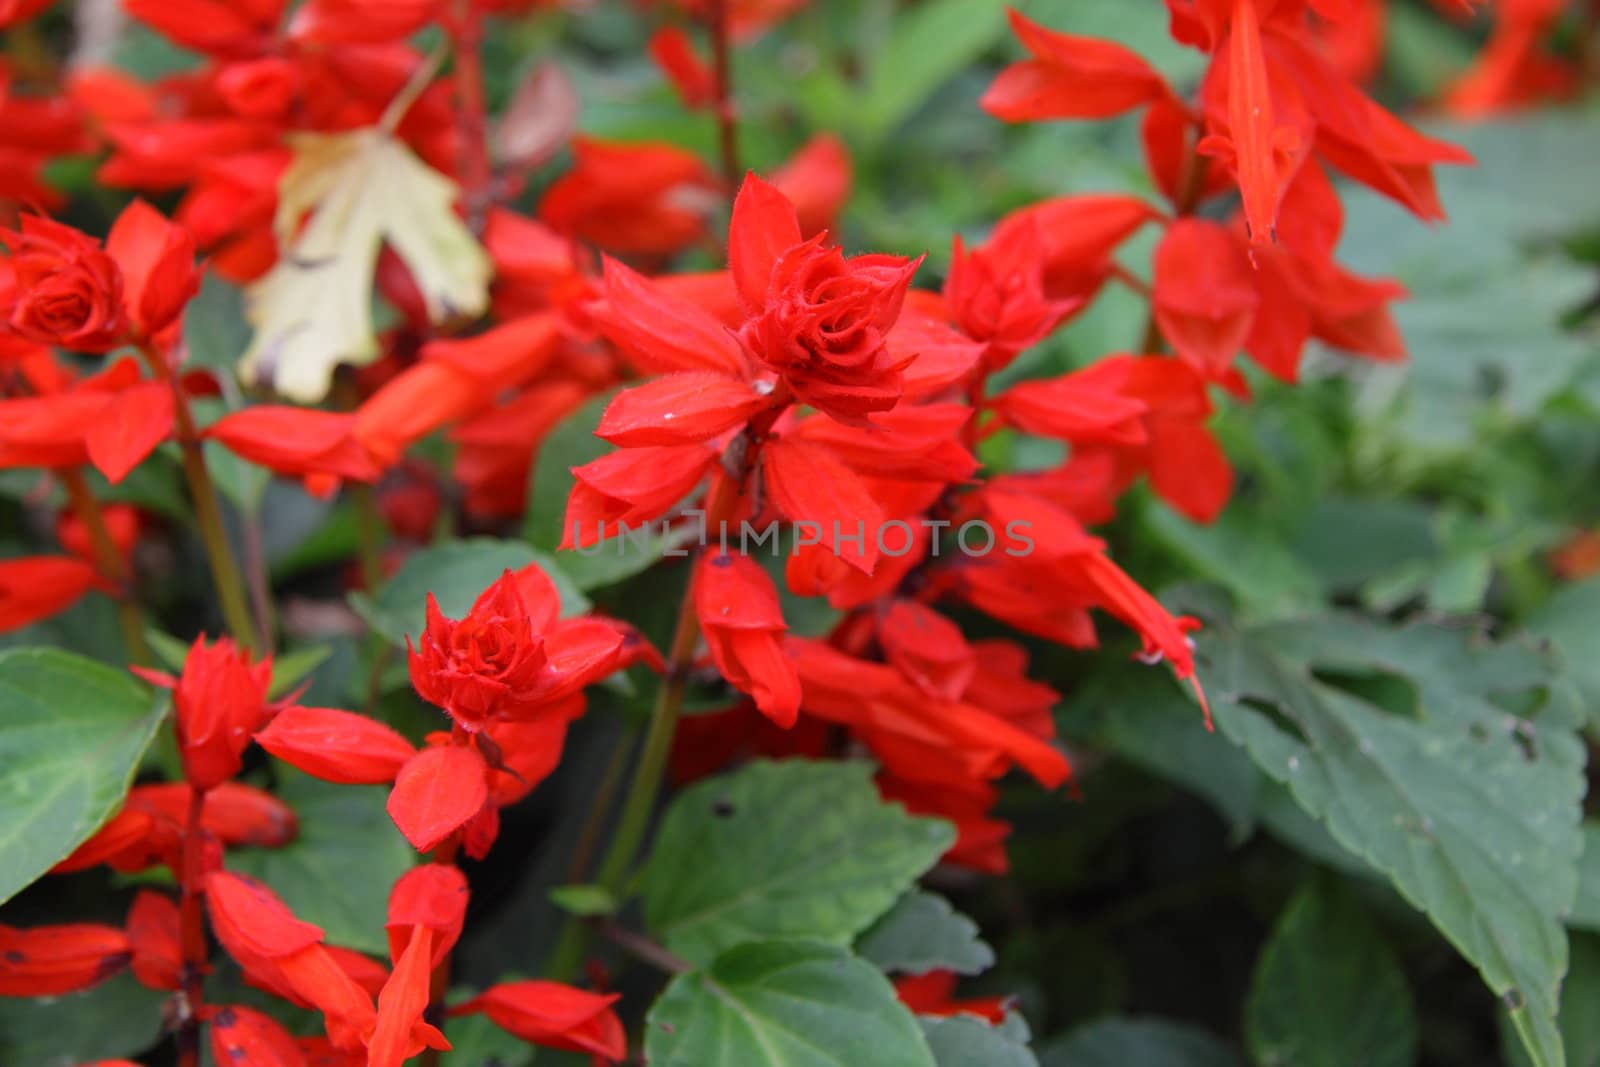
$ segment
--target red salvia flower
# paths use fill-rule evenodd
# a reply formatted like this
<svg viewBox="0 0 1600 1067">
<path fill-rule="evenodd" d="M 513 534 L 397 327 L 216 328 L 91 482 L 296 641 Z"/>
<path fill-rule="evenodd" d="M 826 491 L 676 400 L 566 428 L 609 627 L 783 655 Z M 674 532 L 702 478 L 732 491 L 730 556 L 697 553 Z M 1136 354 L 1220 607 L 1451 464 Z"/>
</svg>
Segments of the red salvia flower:
<svg viewBox="0 0 1600 1067">
<path fill-rule="evenodd" d="M 174 689 L 176 731 L 186 779 L 196 789 L 209 790 L 236 776 L 241 768 L 243 752 L 272 710 L 266 699 L 272 671 L 270 658 L 254 663 L 249 653 L 224 636 L 208 646 L 203 635 L 191 646 L 179 678 L 136 667 L 134 672 L 153 685 Z"/>
<path fill-rule="evenodd" d="M 265 729 L 255 733 L 255 741 L 270 753 L 316 778 L 348 784 L 375 784 L 391 782 L 402 766 L 416 754 L 415 747 L 391 727 L 363 715 L 337 709 L 290 707 L 277 713 Z"/>
<path fill-rule="evenodd" d="M 626 1035 L 612 1007 L 621 997 L 591 993 L 553 982 L 532 980 L 499 984 L 450 1010 L 451 1017 L 485 1013 L 497 1026 L 526 1041 L 554 1049 L 589 1054 L 615 1063 L 626 1056 Z"/>
<path fill-rule="evenodd" d="M 124 970 L 132 959 L 132 950 L 127 935 L 118 928 L 92 924 L 71 924 L 23 929 L 0 925 L 0 996 L 31 997 L 58 995 L 90 988 Z"/>
<path fill-rule="evenodd" d="M 786 629 L 773 580 L 749 557 L 727 552 L 705 553 L 696 564 L 691 593 L 694 608 L 712 658 L 723 677 L 736 688 L 750 695 L 763 713 L 784 728 L 793 725 L 799 708 L 800 690 L 795 670 L 783 650 L 782 636 Z"/>
</svg>

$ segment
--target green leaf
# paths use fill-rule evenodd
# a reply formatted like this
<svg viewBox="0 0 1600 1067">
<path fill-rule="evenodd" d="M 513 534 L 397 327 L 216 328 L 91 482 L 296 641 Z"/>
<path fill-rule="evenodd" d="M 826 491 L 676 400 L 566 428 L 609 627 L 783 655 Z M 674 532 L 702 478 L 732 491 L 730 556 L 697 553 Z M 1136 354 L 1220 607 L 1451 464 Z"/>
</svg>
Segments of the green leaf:
<svg viewBox="0 0 1600 1067">
<path fill-rule="evenodd" d="M 1265 773 L 1287 785 L 1297 803 L 1326 824 L 1336 841 L 1383 873 L 1480 972 L 1491 991 L 1513 1003 L 1513 1019 L 1540 1067 L 1562 1063 L 1555 1017 L 1560 978 L 1566 967 L 1566 938 L 1560 920 L 1571 908 L 1576 894 L 1584 752 L 1576 732 L 1578 716 L 1569 688 L 1558 684 L 1551 662 L 1527 643 L 1491 644 L 1469 631 L 1428 624 L 1394 629 L 1348 617 L 1336 616 L 1239 632 L 1212 620 L 1201 640 L 1202 677 L 1222 733 L 1245 747 Z M 1512 702 L 1539 710 L 1525 719 L 1506 708 Z"/>
<path fill-rule="evenodd" d="M 619 910 L 619 903 L 613 894 L 601 885 L 566 885 L 554 887 L 549 891 L 549 899 L 558 907 L 572 915 L 584 917 L 611 916 Z"/>
<path fill-rule="evenodd" d="M 1417 1055 L 1418 1031 L 1411 991 L 1396 958 L 1354 901 L 1319 881 L 1310 882 L 1290 900 L 1257 962 L 1246 1007 L 1245 1038 L 1257 1067 L 1410 1067 Z"/>
<path fill-rule="evenodd" d="M 839 948 L 814 943 L 771 941 L 740 945 L 720 955 L 707 970 L 683 974 L 674 979 L 647 1015 L 646 1058 L 652 1067 L 906 1067 L 934 1067 L 935 1061 L 912 1014 L 897 999 L 892 986 L 874 968 Z"/>
<path fill-rule="evenodd" d="M 287 652 L 275 657 L 269 691 L 269 698 L 277 699 L 287 694 L 305 680 L 323 663 L 333 655 L 333 648 L 329 645 L 312 645 Z"/>
<path fill-rule="evenodd" d="M 664 816 L 644 879 L 644 906 L 647 925 L 674 952 L 696 963 L 708 962 L 722 950 L 746 941 L 793 937 L 844 945 L 881 915 L 953 844 L 954 832 L 943 821 L 915 817 L 879 798 L 866 763 L 793 761 L 753 763 L 735 774 L 701 783 L 680 794 Z"/>
<path fill-rule="evenodd" d="M 1600 999 L 1600 937 L 1578 932 L 1571 938 L 1571 962 L 1561 990 L 1560 1027 L 1567 1067 L 1600 1067 L 1600 1015 L 1593 1008 Z M 1506 1067 L 1530 1067 L 1531 1061 L 1502 1012 L 1502 1052 Z"/>
<path fill-rule="evenodd" d="M 467 614 L 476 598 L 507 570 L 517 570 L 536 562 L 551 578 L 560 592 L 564 617 L 589 611 L 589 601 L 577 590 L 550 557 L 521 542 L 479 538 L 453 542 L 416 553 L 381 588 L 375 597 L 353 596 L 352 605 L 384 638 L 402 646 L 408 636 L 415 638 L 424 628 L 427 595 L 432 592 L 445 616 L 457 619 Z"/>
<path fill-rule="evenodd" d="M 1595 625 L 1600 616 L 1600 577 L 1561 587 L 1526 623 L 1530 633 L 1548 640 L 1560 654 L 1582 696 L 1591 724 L 1600 724 L 1600 626 Z"/>
<path fill-rule="evenodd" d="M 969 975 L 978 974 L 992 966 L 995 958 L 993 951 L 982 939 L 977 924 L 959 912 L 942 896 L 918 888 L 903 895 L 891 910 L 860 935 L 856 944 L 857 953 L 888 973 L 922 974 L 938 969 Z"/>
<path fill-rule="evenodd" d="M 52 649 L 17 649 L 0 653 L 0 766 L 7 769 L 0 795 L 0 903 L 42 875 L 96 831 L 120 806 L 141 758 L 164 718 L 167 701 L 124 671 L 76 655 Z"/>
<path fill-rule="evenodd" d="M 1038 1067 L 1038 1061 L 1027 1045 L 1027 1026 L 994 1025 L 979 1017 L 960 1014 L 952 1016 L 919 1016 L 918 1020 L 938 1067 Z"/>
<path fill-rule="evenodd" d="M 1006 27 L 1002 0 L 930 0 L 900 13 L 884 46 L 874 53 L 862 100 L 856 114 L 863 135 L 874 138 L 887 134 L 907 118 L 942 85 L 968 66 L 1000 37 Z"/>
<path fill-rule="evenodd" d="M 297 917 L 322 927 L 328 943 L 381 955 L 388 949 L 383 923 L 390 887 L 417 859 L 384 810 L 387 791 L 383 787 L 331 784 L 279 765 L 279 795 L 296 813 L 299 834 L 285 847 L 274 849 L 242 849 L 229 855 L 229 866 L 237 871 L 260 879 L 280 895 Z"/>
<path fill-rule="evenodd" d="M 1040 1067 L 1208 1067 L 1240 1067 L 1241 1061 L 1231 1047 L 1200 1028 L 1151 1018 L 1111 1017 L 1082 1026 L 1040 1050 Z"/>
<path fill-rule="evenodd" d="M 1600 820 L 1586 820 L 1582 826 L 1584 845 L 1580 866 L 1579 890 L 1568 920 L 1569 926 L 1600 932 Z"/>
<path fill-rule="evenodd" d="M 162 1004 L 170 994 L 146 988 L 126 973 L 83 992 L 43 998 L 0 998 L 0 1062 L 10 1067 L 71 1067 L 100 1060 L 136 1057 L 160 1041 L 162 1025 Z"/>
</svg>

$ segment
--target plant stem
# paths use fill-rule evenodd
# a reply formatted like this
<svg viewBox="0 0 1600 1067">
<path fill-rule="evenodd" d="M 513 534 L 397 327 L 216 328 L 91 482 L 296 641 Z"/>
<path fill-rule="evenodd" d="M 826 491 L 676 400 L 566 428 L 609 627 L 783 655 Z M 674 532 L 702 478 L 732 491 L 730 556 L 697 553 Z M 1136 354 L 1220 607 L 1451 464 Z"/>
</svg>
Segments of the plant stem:
<svg viewBox="0 0 1600 1067">
<path fill-rule="evenodd" d="M 625 927 L 613 920 L 606 920 L 599 923 L 597 928 L 602 935 L 632 955 L 670 974 L 682 974 L 694 969 L 692 965 L 669 951 L 658 943 L 639 933 Z"/>
<path fill-rule="evenodd" d="M 714 106 L 718 127 L 721 168 L 724 179 L 731 195 L 738 189 L 743 177 L 740 165 L 737 136 L 736 113 L 732 97 L 731 53 L 728 26 L 727 0 L 709 0 L 708 24 L 713 48 L 715 95 Z"/>
<path fill-rule="evenodd" d="M 474 0 L 457 0 L 452 32 L 453 38 L 456 87 L 462 197 L 469 225 L 474 232 L 482 232 L 489 202 L 492 175 L 489 153 L 481 48 L 483 36 L 482 16 Z"/>
<path fill-rule="evenodd" d="M 256 632 L 239 567 L 225 529 L 217 491 L 207 466 L 201 441 L 187 399 L 177 378 L 161 353 L 147 344 L 140 347 L 142 354 L 154 374 L 169 385 L 173 395 L 177 437 L 181 451 L 186 479 L 194 505 L 196 521 L 204 546 L 226 626 L 241 646 L 253 651 L 264 647 L 262 637 Z"/>
<path fill-rule="evenodd" d="M 442 1020 L 442 1014 L 449 987 L 452 964 L 451 953 L 446 953 L 436 966 L 430 977 L 429 1005 L 425 1013 L 426 1020 L 437 1026 Z M 451 836 L 437 846 L 431 857 L 431 863 L 449 866 L 455 864 L 460 845 L 460 833 Z M 419 1067 L 439 1067 L 440 1051 L 430 1048 L 424 1049 L 418 1062 Z"/>
<path fill-rule="evenodd" d="M 202 880 L 205 791 L 192 788 L 182 850 L 180 878 L 180 912 L 182 959 L 181 979 L 182 984 L 177 1041 L 179 1067 L 197 1067 L 200 1061 L 199 1030 L 203 1005 L 203 985 L 209 954 L 204 927 Z"/>
<path fill-rule="evenodd" d="M 142 614 L 134 594 L 130 572 L 108 531 L 100 505 L 93 495 L 81 470 L 69 467 L 59 469 L 56 474 L 65 488 L 76 515 L 86 528 L 99 569 L 116 586 L 115 597 L 126 649 L 135 664 L 148 666 L 154 662 L 145 635 Z"/>
</svg>

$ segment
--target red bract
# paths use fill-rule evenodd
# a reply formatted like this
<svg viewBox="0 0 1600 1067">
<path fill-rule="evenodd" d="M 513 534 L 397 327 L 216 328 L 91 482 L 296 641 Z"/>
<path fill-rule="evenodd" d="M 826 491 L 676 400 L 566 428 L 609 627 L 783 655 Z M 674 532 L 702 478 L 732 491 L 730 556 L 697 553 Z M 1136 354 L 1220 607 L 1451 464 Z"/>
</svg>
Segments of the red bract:
<svg viewBox="0 0 1600 1067">
<path fill-rule="evenodd" d="M 747 318 L 739 333 L 740 342 L 751 357 L 777 372 L 800 400 L 836 417 L 851 421 L 893 407 L 905 389 L 900 374 L 908 360 L 892 352 L 886 337 L 899 315 L 911 278 L 922 260 L 879 255 L 846 258 L 838 249 L 824 246 L 822 235 L 803 241 L 795 209 L 781 192 L 751 174 L 736 199 L 729 234 L 729 267 Z"/>
<path fill-rule="evenodd" d="M 0 995 L 37 997 L 63 994 L 89 988 L 115 975 L 127 967 L 132 957 L 132 949 L 123 930 L 88 923 L 22 929 L 0 925 Z"/>
<path fill-rule="evenodd" d="M 389 798 L 388 811 L 396 824 L 414 848 L 422 852 L 430 851 L 476 816 L 489 798 L 486 780 L 488 766 L 475 748 L 463 745 L 447 745 L 426 749 L 401 769 Z"/>
<path fill-rule="evenodd" d="M 151 684 L 174 689 L 176 734 L 187 780 L 195 789 L 206 790 L 216 787 L 236 775 L 242 766 L 241 758 L 253 735 L 272 711 L 266 699 L 272 671 L 271 660 L 256 661 L 227 637 L 208 645 L 202 635 L 191 647 L 179 678 L 137 668 L 136 672 Z"/>
<path fill-rule="evenodd" d="M 255 734 L 255 740 L 267 751 L 311 775 L 326 780 L 351 784 L 390 783 L 403 765 L 417 753 L 414 747 L 393 729 L 365 716 L 337 709 L 290 707 L 277 713 L 266 728 Z"/>
<path fill-rule="evenodd" d="M 460 727 L 470 731 L 480 730 L 492 719 L 527 718 L 610 672 L 616 665 L 623 637 L 612 627 L 590 620 L 558 620 L 559 595 L 552 581 L 534 564 L 515 574 L 508 571 L 478 597 L 468 615 L 458 621 L 445 618 L 430 594 L 426 628 L 409 657 L 411 678 L 420 696 L 446 710 Z"/>
<path fill-rule="evenodd" d="M 611 1008 L 619 996 L 592 994 L 553 982 L 532 980 L 495 985 L 474 998 L 451 1009 L 451 1017 L 485 1013 L 496 1025 L 522 1039 L 551 1048 L 589 1054 L 615 1063 L 626 1056 L 626 1038 L 619 1019 Z"/>
<path fill-rule="evenodd" d="M 724 678 L 737 689 L 752 696 L 763 713 L 781 726 L 794 725 L 801 695 L 794 668 L 783 651 L 782 636 L 786 628 L 772 580 L 754 561 L 744 556 L 724 552 L 704 555 L 696 566 L 692 592 L 695 612 L 712 658 Z"/>
<path fill-rule="evenodd" d="M 32 556 L 0 561 L 0 633 L 21 628 L 64 611 L 98 585 L 101 579 L 93 565 L 77 558 L 58 556 Z"/>
</svg>

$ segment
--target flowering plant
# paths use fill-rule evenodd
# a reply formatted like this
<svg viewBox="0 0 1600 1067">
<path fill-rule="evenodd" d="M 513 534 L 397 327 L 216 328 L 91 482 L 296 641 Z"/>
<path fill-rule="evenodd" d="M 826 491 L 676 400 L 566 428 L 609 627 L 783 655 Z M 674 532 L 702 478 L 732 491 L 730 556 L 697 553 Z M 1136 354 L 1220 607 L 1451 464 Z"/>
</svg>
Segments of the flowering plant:
<svg viewBox="0 0 1600 1067">
<path fill-rule="evenodd" d="M 586 1062 L 739 1067 L 1175 1064 L 1258 1064 L 1590 1063 L 1600 889 L 1584 856 L 1585 745 L 1594 717 L 1595 508 L 1581 493 L 1600 440 L 1592 355 L 1594 202 L 1549 177 L 1527 143 L 1573 152 L 1586 112 L 1542 113 L 1586 91 L 1600 8 L 1573 3 L 1224 0 L 1018 4 L 973 0 L 249 0 L 0 1 L 0 214 L 0 1061 L 8 1065 L 378 1067 Z M 1418 47 L 1460 48 L 1478 36 L 1483 50 L 1448 69 L 1415 70 Z"/>
</svg>

